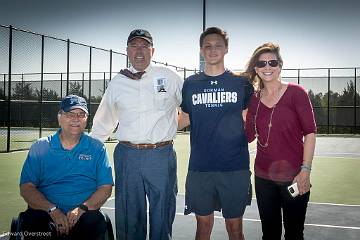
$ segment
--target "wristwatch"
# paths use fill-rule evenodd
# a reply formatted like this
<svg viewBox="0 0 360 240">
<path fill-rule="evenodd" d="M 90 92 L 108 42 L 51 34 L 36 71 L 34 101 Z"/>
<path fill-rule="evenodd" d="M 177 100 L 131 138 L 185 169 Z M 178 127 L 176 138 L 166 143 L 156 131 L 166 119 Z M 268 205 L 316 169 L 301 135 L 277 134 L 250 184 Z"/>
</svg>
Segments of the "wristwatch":
<svg viewBox="0 0 360 240">
<path fill-rule="evenodd" d="M 57 208 L 58 210 L 58 206 L 54 206 L 50 208 L 46 211 L 49 213 L 50 213 L 56 210 Z"/>
<path fill-rule="evenodd" d="M 87 205 L 86 205 L 82 203 L 83 204 L 79 204 L 78 207 L 79 208 L 86 212 L 89 210 Z"/>
</svg>

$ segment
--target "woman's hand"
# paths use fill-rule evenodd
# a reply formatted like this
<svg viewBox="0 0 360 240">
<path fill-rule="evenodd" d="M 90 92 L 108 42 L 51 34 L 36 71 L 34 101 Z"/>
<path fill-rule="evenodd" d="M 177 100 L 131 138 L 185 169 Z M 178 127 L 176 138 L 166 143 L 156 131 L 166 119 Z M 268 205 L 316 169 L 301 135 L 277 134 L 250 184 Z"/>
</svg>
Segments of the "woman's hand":
<svg viewBox="0 0 360 240">
<path fill-rule="evenodd" d="M 310 171 L 309 171 L 302 169 L 297 176 L 296 175 L 292 183 L 297 182 L 299 191 L 299 194 L 302 195 L 306 193 L 310 190 Z"/>
</svg>

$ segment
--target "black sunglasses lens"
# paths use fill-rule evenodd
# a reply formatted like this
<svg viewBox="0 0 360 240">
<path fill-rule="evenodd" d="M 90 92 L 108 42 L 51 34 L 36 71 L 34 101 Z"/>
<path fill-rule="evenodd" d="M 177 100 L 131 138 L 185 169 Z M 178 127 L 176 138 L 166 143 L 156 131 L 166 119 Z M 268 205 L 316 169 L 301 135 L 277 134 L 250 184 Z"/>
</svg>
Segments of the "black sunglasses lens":
<svg viewBox="0 0 360 240">
<path fill-rule="evenodd" d="M 257 66 L 255 67 L 261 68 L 265 67 L 267 63 L 266 61 L 257 61 L 255 65 Z"/>
<path fill-rule="evenodd" d="M 272 67 L 277 67 L 279 63 L 277 60 L 271 60 L 267 62 L 269 63 L 268 64 Z"/>
<path fill-rule="evenodd" d="M 279 64 L 280 63 L 276 60 L 271 60 L 267 61 L 257 61 L 256 63 L 256 67 L 261 68 L 265 67 L 268 63 L 269 65 L 269 66 L 273 67 L 277 67 Z"/>
</svg>

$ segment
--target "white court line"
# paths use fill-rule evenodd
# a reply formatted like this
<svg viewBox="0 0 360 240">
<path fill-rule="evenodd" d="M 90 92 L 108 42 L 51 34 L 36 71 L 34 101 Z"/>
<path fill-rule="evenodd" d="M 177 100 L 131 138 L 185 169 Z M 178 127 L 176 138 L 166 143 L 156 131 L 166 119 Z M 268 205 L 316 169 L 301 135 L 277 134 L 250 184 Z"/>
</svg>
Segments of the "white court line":
<svg viewBox="0 0 360 240">
<path fill-rule="evenodd" d="M 360 154 L 354 153 L 338 153 L 328 154 L 324 153 L 326 154 L 315 154 L 314 157 L 325 157 L 333 159 L 357 159 L 355 160 L 359 159 L 360 155 Z M 349 155 L 347 156 L 336 156 L 337 155 Z M 335 156 L 331 156 L 334 155 L 335 155 Z"/>
<path fill-rule="evenodd" d="M 315 224 L 305 224 L 305 226 L 313 226 L 317 227 L 332 228 L 348 229 L 356 230 L 360 230 L 360 227 L 356 227 L 344 226 L 331 225 Z"/>
<path fill-rule="evenodd" d="M 323 203 L 313 202 L 309 202 L 309 204 L 319 205 L 323 205 L 336 206 L 352 207 L 360 207 L 360 205 L 359 205 L 353 204 L 355 205 L 348 204 L 344 204 L 328 203 Z"/>
<path fill-rule="evenodd" d="M 328 203 L 323 203 L 313 202 L 309 202 L 309 204 L 320 205 L 338 206 L 351 207 L 360 207 L 360 205 L 352 204 L 354 205 L 350 204 L 344 204 Z M 107 202 L 115 199 L 115 197 L 111 197 L 107 199 Z M 186 196 L 183 194 L 179 194 L 177 195 Z M 251 199 L 256 201 L 256 198 L 253 198 Z"/>
<path fill-rule="evenodd" d="M 313 226 L 317 227 L 334 228 L 347 229 L 360 230 L 360 227 L 342 226 L 333 225 L 315 224 L 309 224 L 305 223 L 305 226 Z M 258 219 L 243 218 L 244 221 L 259 222 L 261 221 Z M 223 217 L 219 216 L 213 216 L 218 219 L 223 219 Z M 176 215 L 185 215 L 182 213 L 176 213 Z M 194 214 L 190 214 L 190 215 L 195 216 Z"/>
<path fill-rule="evenodd" d="M 326 153 L 316 153 L 315 152 L 314 157 L 322 157 L 337 158 L 342 159 L 340 158 L 353 159 L 358 159 L 359 156 L 360 158 L 360 153 L 345 153 L 341 152 L 337 153 L 328 153 L 324 152 Z M 249 154 L 253 154 L 252 155 L 256 154 L 256 149 L 252 149 L 254 150 L 249 150 Z M 336 156 L 338 155 L 345 155 L 343 156 Z M 349 156 L 346 156 L 347 155 Z"/>
<path fill-rule="evenodd" d="M 348 229 L 356 230 L 360 230 L 360 227 L 344 226 L 334 225 L 316 224 L 305 223 L 305 226 L 311 226 L 318 227 L 331 228 Z M 244 221 L 255 222 L 260 222 L 260 220 L 258 219 L 247 218 L 243 218 Z M 114 210 L 116 208 L 112 207 L 102 207 L 102 209 Z M 221 216 L 216 216 L 215 214 L 214 218 L 219 219 L 223 219 L 223 217 Z M 176 215 L 181 216 L 187 216 L 182 213 L 178 213 L 177 211 Z M 188 214 L 191 216 L 196 216 L 193 214 Z"/>
<path fill-rule="evenodd" d="M 322 153 L 318 154 L 320 153 L 314 153 L 319 155 L 316 156 L 329 155 L 351 155 L 360 156 L 360 153 L 350 153 L 338 152 L 340 153 L 334 152 L 324 152 L 326 153 Z"/>
</svg>

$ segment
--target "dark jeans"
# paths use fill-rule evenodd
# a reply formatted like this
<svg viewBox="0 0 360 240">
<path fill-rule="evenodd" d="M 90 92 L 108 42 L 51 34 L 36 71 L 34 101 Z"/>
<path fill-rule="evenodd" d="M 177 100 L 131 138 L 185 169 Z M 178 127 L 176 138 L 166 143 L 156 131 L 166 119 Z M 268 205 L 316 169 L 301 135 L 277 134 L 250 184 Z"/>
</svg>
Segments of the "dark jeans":
<svg viewBox="0 0 360 240">
<path fill-rule="evenodd" d="M 65 236 L 58 236 L 57 231 L 51 217 L 47 212 L 40 210 L 36 210 L 28 208 L 22 215 L 23 220 L 21 230 L 22 228 L 22 233 L 25 239 L 43 239 L 80 240 L 84 239 L 89 240 L 97 240 L 104 239 L 104 235 L 106 230 L 106 224 L 104 215 L 98 210 L 89 210 L 83 214 L 75 225 L 70 231 L 69 235 Z"/>
<path fill-rule="evenodd" d="M 282 232 L 282 219 L 284 223 L 285 235 L 285 240 L 300 240 L 304 239 L 303 232 L 307 206 L 309 200 L 310 192 L 294 198 L 288 193 L 287 186 L 291 185 L 291 182 L 276 182 L 255 176 L 255 188 L 257 201 L 261 222 L 262 224 L 263 240 L 280 240 Z"/>
</svg>

